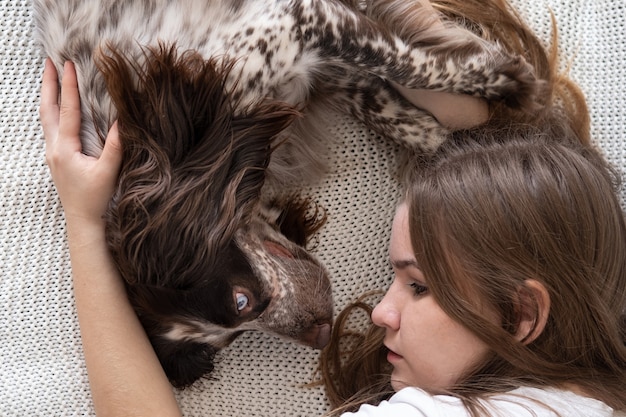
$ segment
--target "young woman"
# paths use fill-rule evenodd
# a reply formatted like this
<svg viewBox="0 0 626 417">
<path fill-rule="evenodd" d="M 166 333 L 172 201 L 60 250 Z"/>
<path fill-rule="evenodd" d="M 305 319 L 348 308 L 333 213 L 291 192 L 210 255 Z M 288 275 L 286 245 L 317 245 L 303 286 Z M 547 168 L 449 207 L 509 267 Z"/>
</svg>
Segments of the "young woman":
<svg viewBox="0 0 626 417">
<path fill-rule="evenodd" d="M 455 397 L 465 405 L 455 405 L 460 413 L 485 408 L 490 413 L 495 406 L 481 402 L 492 393 L 514 392 L 510 396 L 529 394 L 515 391 L 517 386 L 561 389 L 560 393 L 571 393 L 575 399 L 593 397 L 601 415 L 610 415 L 608 406 L 623 410 L 624 401 L 612 386 L 623 386 L 623 351 L 606 351 L 613 360 L 612 370 L 588 383 L 582 383 L 586 375 L 561 380 L 532 373 L 541 367 L 529 367 L 537 361 L 551 363 L 547 348 L 552 340 L 548 330 L 561 321 L 553 318 L 554 314 L 569 315 L 569 311 L 559 307 L 554 298 L 558 295 L 539 274 L 526 275 L 520 288 L 509 289 L 509 298 L 499 298 L 502 294 L 482 293 L 483 288 L 461 274 L 479 265 L 458 264 L 466 258 L 453 258 L 458 244 L 442 240 L 452 252 L 442 251 L 450 263 L 442 277 L 450 280 L 438 284 L 436 272 L 448 264 L 427 264 L 432 258 L 423 243 L 436 242 L 418 232 L 406 234 L 405 223 L 413 230 L 424 215 L 409 192 L 404 206 L 399 209 L 391 248 L 403 248 L 392 260 L 398 277 L 372 319 L 386 330 L 385 342 L 391 353 L 387 356 L 393 366 L 392 387 L 399 392 L 391 402 L 360 410 L 367 413 L 400 403 L 409 405 L 410 412 L 417 413 L 413 400 L 403 400 L 407 394 L 422 406 L 452 403 Z M 57 102 L 56 71 L 47 63 L 42 88 L 41 118 L 45 133 L 47 159 L 65 211 L 77 307 L 94 404 L 98 415 L 180 415 L 172 390 L 126 297 L 124 287 L 109 255 L 105 240 L 102 216 L 114 187 L 120 164 L 119 142 L 115 125 L 109 134 L 104 151 L 99 159 L 89 158 L 80 153 L 79 126 L 79 99 L 72 64 L 67 64 L 59 106 Z M 453 341 L 443 337 L 426 352 L 444 353 L 453 348 L 453 354 L 434 359 L 442 365 L 424 371 L 414 367 L 411 340 L 401 342 L 414 334 L 420 336 L 417 346 L 424 346 L 423 340 L 435 340 L 439 331 L 449 327 Z M 607 337 L 617 344 L 613 322 L 624 307 L 623 288 L 613 287 L 602 292 L 614 297 L 597 325 L 606 323 Z M 451 120 L 471 114 L 464 128 L 484 121 L 484 103 L 473 99 L 472 104 L 446 117 L 431 109 L 440 120 Z M 544 77 L 548 80 L 543 107 L 547 110 L 559 85 L 547 59 L 536 62 L 537 69 L 549 68 Z M 406 301 L 405 287 L 416 291 L 411 308 L 402 309 L 403 325 L 402 336 L 391 318 L 400 312 L 398 299 Z M 490 110 L 491 126 L 498 126 L 511 119 L 524 121 L 524 114 L 510 114 L 496 107 Z M 572 137 L 585 138 L 585 128 L 555 128 L 536 117 L 532 123 L 549 125 L 549 137 L 560 131 L 573 131 Z M 542 340 L 542 349 L 522 357 L 524 350 L 504 336 L 520 335 L 519 345 L 535 347 Z M 528 48 L 537 41 L 531 37 L 510 47 L 536 51 L 539 56 L 543 50 Z M 457 10 L 467 12 L 461 3 L 447 10 L 440 1 L 436 6 L 455 19 Z M 442 95 L 436 100 L 451 101 L 439 108 L 455 109 L 458 97 Z M 500 26 L 487 24 L 482 30 L 485 37 L 501 37 L 494 28 Z M 417 319 L 427 310 L 435 320 L 427 328 Z M 522 404 L 534 408 L 534 399 L 550 403 L 550 398 L 528 395 L 531 400 Z M 374 386 L 390 381 L 389 376 L 373 375 Z M 613 191 L 605 188 L 600 192 L 601 198 L 615 199 Z M 374 332 L 375 353 L 384 341 Z M 409 99 L 417 101 L 424 96 L 405 91 Z M 516 31 L 523 39 L 524 27 L 516 23 Z M 584 339 L 587 329 L 580 329 L 576 334 Z M 415 103 L 429 109 L 433 102 Z M 576 345 L 580 340 L 568 341 L 563 346 Z M 537 208 L 545 202 L 530 199 Z M 495 271 L 489 274 L 482 279 L 496 278 Z M 555 367 L 552 372 L 560 375 L 563 368 Z M 453 394 L 449 397 L 430 396 L 442 393 Z M 538 304 L 526 309 L 527 300 Z M 511 402 L 508 395 L 496 401 Z M 507 372 L 511 361 L 518 366 Z M 551 116 L 559 112 L 551 110 L 543 112 Z M 599 305 L 607 300 L 593 299 Z M 505 4 L 498 0 L 493 0 L 494 5 Z M 417 333 L 431 328 L 432 333 Z M 521 367 L 531 358 L 527 368 Z M 484 198 L 493 199 L 492 192 Z M 490 327 L 484 327 L 484 317 Z"/>
<path fill-rule="evenodd" d="M 331 343 L 323 353 L 320 371 L 335 413 L 357 409 L 362 403 L 381 404 L 375 408 L 364 406 L 359 410 L 363 415 L 530 416 L 602 416 L 626 410 L 626 283 L 623 215 L 612 187 L 616 180 L 607 164 L 589 145 L 589 117 L 581 90 L 566 77 L 557 74 L 556 30 L 550 55 L 505 1 L 455 0 L 433 0 L 432 5 L 450 18 L 462 21 L 486 38 L 499 40 L 511 50 L 526 56 L 546 83 L 540 99 L 542 111 L 531 115 L 492 105 L 489 123 L 471 131 L 461 132 L 408 178 L 408 193 L 395 218 L 389 254 L 396 277 L 387 294 L 374 310 L 361 300 L 339 314 Z M 373 325 L 363 334 L 355 333 L 351 313 L 359 308 L 371 314 Z"/>
</svg>

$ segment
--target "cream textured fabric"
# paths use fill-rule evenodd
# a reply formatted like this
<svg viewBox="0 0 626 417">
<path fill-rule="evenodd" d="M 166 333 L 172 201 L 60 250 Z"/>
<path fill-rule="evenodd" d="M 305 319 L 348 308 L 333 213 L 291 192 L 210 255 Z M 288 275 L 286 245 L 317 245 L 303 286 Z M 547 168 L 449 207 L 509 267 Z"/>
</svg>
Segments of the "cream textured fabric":
<svg viewBox="0 0 626 417">
<path fill-rule="evenodd" d="M 93 415 L 72 294 L 69 262 L 62 210 L 44 161 L 44 144 L 38 118 L 39 88 L 44 59 L 33 42 L 30 2 L 24 0 L 0 0 L 0 368 L 0 417 Z M 383 287 L 390 277 L 386 256 L 388 233 L 399 190 L 391 175 L 394 159 L 394 146 L 374 137 L 353 121 L 338 116 L 333 123 L 337 144 L 334 150 L 332 171 L 320 186 L 312 189 L 313 196 L 327 209 L 330 220 L 321 232 L 316 252 L 332 273 L 337 310 L 366 290 Z M 563 57 L 572 58 L 571 74 L 583 87 L 591 109 L 594 137 L 614 163 L 626 169 L 626 1 L 620 0 L 516 0 L 516 4 L 544 39 L 549 39 L 549 6 L 558 19 Z M 269 336 L 251 332 L 240 337 L 220 355 L 214 381 L 203 381 L 178 395 L 185 416 L 316 416 L 327 409 L 322 389 L 302 387 L 313 377 L 318 352 Z"/>
</svg>

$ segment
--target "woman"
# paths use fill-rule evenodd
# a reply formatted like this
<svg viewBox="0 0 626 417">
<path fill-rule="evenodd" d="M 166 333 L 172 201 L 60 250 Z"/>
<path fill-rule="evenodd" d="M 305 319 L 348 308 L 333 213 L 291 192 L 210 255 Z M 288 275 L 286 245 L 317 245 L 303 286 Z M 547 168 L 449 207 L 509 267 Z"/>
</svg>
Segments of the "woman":
<svg viewBox="0 0 626 417">
<path fill-rule="evenodd" d="M 416 291 L 416 297 L 425 297 L 434 307 L 458 333 L 468 335 L 467 345 L 478 346 L 478 361 L 459 378 L 442 385 L 418 379 L 410 372 L 442 372 L 459 377 L 450 356 L 466 364 L 465 346 L 452 353 L 433 341 L 432 334 L 439 321 L 415 320 L 415 330 L 399 330 L 400 322 L 407 328 L 407 317 L 425 317 L 421 307 L 405 315 L 395 301 L 396 288 L 408 288 L 396 284 L 408 269 L 396 270 L 396 279 L 380 304 L 374 310 L 361 300 L 339 313 L 331 343 L 323 353 L 320 369 L 330 399 L 337 412 L 357 409 L 362 402 L 378 403 L 406 385 L 424 388 L 431 394 L 451 394 L 456 406 L 435 410 L 442 415 L 491 415 L 497 411 L 482 402 L 490 396 L 523 387 L 517 394 L 549 404 L 579 401 L 569 396 L 579 393 L 605 401 L 620 410 L 624 410 L 624 321 L 625 297 L 623 267 L 623 228 L 620 209 L 607 185 L 612 180 L 600 155 L 580 144 L 589 145 L 589 117 L 582 93 L 569 78 L 557 74 L 556 25 L 553 34 L 553 51 L 547 54 L 539 40 L 505 1 L 433 0 L 432 5 L 451 19 L 458 20 L 475 29 L 481 36 L 501 42 L 510 50 L 524 55 L 546 83 L 540 99 L 542 110 L 531 115 L 492 105 L 489 123 L 471 131 L 456 133 L 456 140 L 445 145 L 433 159 L 416 171 L 408 181 L 409 193 L 396 218 L 391 246 L 393 264 L 394 241 L 404 239 L 406 249 L 426 257 L 415 261 L 420 268 L 407 271 L 424 278 L 408 282 Z M 578 265 L 577 275 L 554 277 L 556 284 L 531 279 L 539 255 L 551 260 L 554 271 L 562 269 L 549 255 L 560 253 L 561 247 L 574 237 L 568 229 L 560 240 L 546 239 L 544 250 L 505 264 L 512 248 L 530 236 L 553 236 L 547 229 L 521 224 L 521 216 L 511 225 L 496 225 L 497 213 L 493 212 L 494 195 L 501 197 L 492 187 L 496 178 L 516 180 L 504 195 L 512 199 L 519 192 L 518 211 L 535 213 L 537 221 L 552 216 L 554 222 L 570 221 L 560 213 L 538 212 L 540 205 L 524 187 L 524 181 L 535 181 L 524 169 L 510 173 L 506 168 L 543 153 L 557 159 L 562 152 L 569 156 L 559 162 L 567 169 L 569 159 L 589 158 L 599 171 L 595 177 L 605 176 L 602 196 L 585 188 L 576 190 L 577 199 L 597 199 L 599 208 L 607 199 L 612 207 L 602 207 L 614 218 L 613 229 L 602 229 L 615 241 L 596 251 L 606 254 L 602 261 L 609 275 L 598 271 L 599 266 L 575 258 L 564 263 L 568 271 Z M 422 208 L 435 198 L 428 193 L 447 188 L 450 193 L 472 190 L 484 193 L 471 202 L 463 194 L 447 196 L 445 206 Z M 363 334 L 355 333 L 351 313 L 358 308 L 372 314 L 373 326 Z M 508 311 L 523 294 L 535 295 L 528 321 L 518 310 Z M 432 403 L 432 398 L 424 392 L 413 395 L 410 390 L 394 402 Z M 593 411 L 587 406 L 576 411 L 555 407 L 563 415 L 611 415 L 609 410 Z M 414 345 L 398 347 L 388 334 L 412 333 Z M 407 357 L 413 355 L 419 364 L 447 363 L 452 369 L 436 367 L 423 369 L 412 366 Z M 543 160 L 545 175 L 558 175 L 556 161 Z M 398 410 L 385 404 L 371 414 L 390 415 Z M 593 247 L 601 242 L 583 232 L 581 241 Z M 562 390 L 553 396 L 531 390 L 535 387 Z M 589 292 L 589 279 L 598 286 L 607 279 L 606 288 Z M 572 354 L 560 356 L 561 350 L 575 341 L 584 347 L 564 349 Z M 587 224 L 603 217 L 596 211 L 587 214 Z M 593 323 L 613 323 L 607 334 Z M 512 242 L 494 240 L 507 230 Z M 529 415 L 505 408 L 502 415 Z M 406 224 L 404 238 L 400 238 L 398 222 Z M 554 327 L 577 331 L 557 335 Z M 470 225 L 467 235 L 461 235 L 462 226 Z M 553 148 L 546 144 L 553 141 L 564 142 Z M 493 275 L 499 270 L 512 280 Z M 539 406 L 538 415 L 545 415 L 547 408 Z M 602 311 L 604 303 L 612 306 L 610 312 Z M 599 346 L 598 350 L 587 351 L 587 346 Z M 413 213 L 409 220 L 404 219 L 406 211 Z M 450 234 L 434 228 L 437 223 Z M 415 193 L 416 186 L 429 190 Z M 600 309 L 586 316 L 585 310 Z M 526 279 L 517 269 L 526 269 Z M 479 210 L 484 218 L 471 215 Z M 463 165 L 474 161 L 474 169 Z M 573 197 L 568 204 L 579 204 Z M 450 241 L 441 240 L 442 232 Z M 580 354 L 581 362 L 573 361 Z"/>
</svg>

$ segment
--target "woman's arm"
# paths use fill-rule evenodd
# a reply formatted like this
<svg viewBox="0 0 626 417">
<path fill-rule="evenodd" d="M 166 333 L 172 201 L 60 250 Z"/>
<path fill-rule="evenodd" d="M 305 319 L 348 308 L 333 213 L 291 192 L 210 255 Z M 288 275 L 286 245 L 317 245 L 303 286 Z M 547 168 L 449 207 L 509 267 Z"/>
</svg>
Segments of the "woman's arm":
<svg viewBox="0 0 626 417">
<path fill-rule="evenodd" d="M 414 105 L 419 108 L 427 111 L 433 115 L 438 121 L 442 125 L 447 128 L 453 130 L 465 129 L 477 126 L 487 121 L 489 117 L 489 110 L 487 100 L 467 95 L 419 89 L 409 89 L 392 82 L 392 86 L 402 95 Z"/>
<path fill-rule="evenodd" d="M 470 128 L 481 124 L 487 121 L 489 117 L 489 109 L 487 101 L 484 99 L 467 95 L 457 94 L 421 89 L 409 89 L 391 81 L 391 85 L 410 102 L 417 107 L 427 111 L 435 117 L 441 125 L 449 129 L 454 130 Z M 429 0 L 419 0 L 421 6 L 436 15 L 435 11 Z M 431 25 L 436 28 L 444 28 L 442 20 L 434 19 Z"/>
<path fill-rule="evenodd" d="M 106 242 L 103 215 L 113 192 L 121 161 L 121 153 L 115 124 L 109 133 L 102 155 L 97 159 L 82 155 L 79 136 L 80 124 L 80 103 L 74 65 L 66 64 L 62 85 L 60 106 L 58 100 L 57 72 L 48 59 L 42 82 L 40 114 L 46 142 L 46 158 L 65 213 L 73 277 L 75 299 L 85 357 L 95 409 L 98 416 L 181 416 L 171 386 L 127 297 L 124 285 L 111 257 Z"/>
</svg>

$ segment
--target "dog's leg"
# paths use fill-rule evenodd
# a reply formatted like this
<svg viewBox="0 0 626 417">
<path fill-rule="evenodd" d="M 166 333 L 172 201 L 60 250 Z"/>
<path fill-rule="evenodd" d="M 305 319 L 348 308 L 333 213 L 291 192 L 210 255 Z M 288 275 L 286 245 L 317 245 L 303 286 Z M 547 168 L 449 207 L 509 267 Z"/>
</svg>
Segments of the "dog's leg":
<svg viewBox="0 0 626 417">
<path fill-rule="evenodd" d="M 365 71 L 371 75 L 394 81 L 409 88 L 429 89 L 474 95 L 491 100 L 503 100 L 511 107 L 532 106 L 537 84 L 532 68 L 522 57 L 510 55 L 496 44 L 487 42 L 465 29 L 448 25 L 433 25 L 432 13 L 424 12 L 414 17 L 423 21 L 413 23 L 417 28 L 422 22 L 425 29 L 407 41 L 391 32 L 387 28 L 335 1 L 302 0 L 294 8 L 294 16 L 299 22 L 305 47 L 316 51 L 325 62 L 349 68 L 353 71 Z"/>
<path fill-rule="evenodd" d="M 348 112 L 366 126 L 382 137 L 421 152 L 429 152 L 435 150 L 446 138 L 450 131 L 444 127 L 429 113 L 414 106 L 406 100 L 395 90 L 389 87 L 388 83 L 378 77 L 352 78 L 342 72 L 342 68 L 337 68 L 337 74 L 332 77 L 335 81 L 330 89 L 318 94 L 326 107 L 332 107 L 341 112 Z"/>
</svg>

